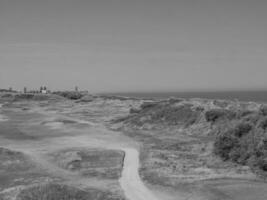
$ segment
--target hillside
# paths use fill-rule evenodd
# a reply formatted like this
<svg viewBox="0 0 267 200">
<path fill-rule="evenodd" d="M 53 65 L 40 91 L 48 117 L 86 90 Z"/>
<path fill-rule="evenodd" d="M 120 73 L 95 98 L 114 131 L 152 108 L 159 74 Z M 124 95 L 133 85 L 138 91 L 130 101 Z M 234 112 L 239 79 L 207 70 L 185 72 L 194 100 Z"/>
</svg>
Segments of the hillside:
<svg viewBox="0 0 267 200">
<path fill-rule="evenodd" d="M 188 99 L 168 99 L 168 100 L 144 102 L 138 109 L 131 109 L 128 116 L 114 120 L 113 128 L 117 129 L 143 143 L 142 160 L 142 167 L 140 171 L 144 179 L 149 183 L 174 186 L 182 182 L 193 182 L 197 180 L 220 178 L 235 178 L 258 179 L 259 176 L 265 177 L 267 169 L 267 106 L 251 102 L 226 101 L 222 100 Z"/>
</svg>

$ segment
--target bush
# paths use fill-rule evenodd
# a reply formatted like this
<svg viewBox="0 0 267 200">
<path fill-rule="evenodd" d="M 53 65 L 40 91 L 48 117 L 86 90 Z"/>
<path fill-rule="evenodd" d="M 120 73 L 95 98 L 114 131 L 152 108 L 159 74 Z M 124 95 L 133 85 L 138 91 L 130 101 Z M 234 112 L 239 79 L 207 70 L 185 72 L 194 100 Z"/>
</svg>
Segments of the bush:
<svg viewBox="0 0 267 200">
<path fill-rule="evenodd" d="M 205 118 L 207 122 L 214 122 L 220 118 L 224 117 L 225 115 L 225 111 L 222 109 L 214 109 L 207 111 L 205 114 Z"/>
<path fill-rule="evenodd" d="M 70 91 L 65 91 L 61 92 L 54 92 L 54 94 L 56 94 L 60 96 L 64 97 L 68 99 L 75 100 L 81 99 L 83 96 L 80 92 Z"/>
<path fill-rule="evenodd" d="M 215 154 L 220 156 L 222 159 L 226 160 L 230 159 L 230 154 L 233 148 L 235 148 L 238 144 L 238 140 L 234 135 L 232 130 L 230 130 L 216 137 L 214 145 L 214 150 Z"/>
<path fill-rule="evenodd" d="M 150 109 L 158 105 L 156 102 L 146 102 L 142 103 L 140 107 L 142 110 L 149 109 Z"/>
<path fill-rule="evenodd" d="M 264 130 L 266 130 L 267 126 L 267 117 L 263 118 L 259 123 L 259 127 L 263 129 Z"/>
<path fill-rule="evenodd" d="M 15 96 L 15 100 L 32 100 L 34 98 L 34 94 L 16 94 Z"/>
<path fill-rule="evenodd" d="M 267 171 L 267 134 L 262 131 L 262 129 L 258 129 L 254 127 L 249 123 L 244 122 L 240 122 L 233 128 L 229 129 L 217 136 L 214 145 L 214 153 L 219 156 L 224 160 L 230 160 L 239 164 L 246 165 L 266 171 Z"/>
<path fill-rule="evenodd" d="M 241 118 L 247 116 L 254 113 L 252 112 L 254 111 L 246 110 L 240 110 L 238 114 L 238 117 Z"/>
<path fill-rule="evenodd" d="M 234 131 L 235 136 L 237 137 L 241 137 L 246 134 L 250 132 L 252 128 L 252 125 L 251 124 L 246 122 L 241 122 L 243 123 L 239 123 L 236 127 Z"/>
<path fill-rule="evenodd" d="M 141 111 L 138 109 L 134 108 L 130 108 L 130 109 L 129 113 L 132 114 L 139 113 Z"/>
<path fill-rule="evenodd" d="M 257 161 L 257 166 L 261 169 L 265 171 L 267 171 L 267 158 L 262 158 Z"/>
<path fill-rule="evenodd" d="M 220 119 L 231 120 L 235 119 L 236 117 L 237 119 L 237 113 L 231 110 L 225 109 L 212 109 L 208 111 L 205 114 L 205 118 L 207 122 L 215 122 Z"/>
<path fill-rule="evenodd" d="M 259 113 L 265 116 L 267 115 L 267 106 L 266 105 L 262 105 L 259 110 Z"/>
</svg>

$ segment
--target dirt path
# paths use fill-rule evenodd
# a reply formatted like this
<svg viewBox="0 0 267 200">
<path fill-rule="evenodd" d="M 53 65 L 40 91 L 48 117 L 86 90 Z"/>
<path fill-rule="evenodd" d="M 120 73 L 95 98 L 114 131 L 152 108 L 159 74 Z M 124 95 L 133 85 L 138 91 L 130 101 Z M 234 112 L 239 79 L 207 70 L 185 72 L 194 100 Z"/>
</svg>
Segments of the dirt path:
<svg viewBox="0 0 267 200">
<path fill-rule="evenodd" d="M 130 148 L 124 148 L 126 149 L 122 149 L 125 153 L 124 165 L 122 173 L 122 176 L 119 181 L 121 186 L 125 193 L 126 197 L 130 200 L 158 200 L 147 188 L 142 181 L 140 177 L 138 172 L 139 166 L 139 153 L 136 149 Z"/>
</svg>

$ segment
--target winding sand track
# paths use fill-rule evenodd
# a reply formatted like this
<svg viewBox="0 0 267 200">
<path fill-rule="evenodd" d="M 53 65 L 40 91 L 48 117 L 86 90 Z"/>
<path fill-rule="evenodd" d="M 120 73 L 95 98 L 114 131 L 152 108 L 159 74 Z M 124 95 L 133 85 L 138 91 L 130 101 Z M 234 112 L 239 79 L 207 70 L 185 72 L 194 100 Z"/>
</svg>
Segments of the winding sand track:
<svg viewBox="0 0 267 200">
<path fill-rule="evenodd" d="M 125 193 L 125 196 L 130 200 L 158 200 L 148 189 L 144 184 L 141 179 L 138 172 L 139 166 L 139 152 L 135 149 L 129 148 L 126 148 L 122 149 L 125 153 L 124 165 L 122 173 L 122 176 L 119 181 L 121 186 Z"/>
</svg>

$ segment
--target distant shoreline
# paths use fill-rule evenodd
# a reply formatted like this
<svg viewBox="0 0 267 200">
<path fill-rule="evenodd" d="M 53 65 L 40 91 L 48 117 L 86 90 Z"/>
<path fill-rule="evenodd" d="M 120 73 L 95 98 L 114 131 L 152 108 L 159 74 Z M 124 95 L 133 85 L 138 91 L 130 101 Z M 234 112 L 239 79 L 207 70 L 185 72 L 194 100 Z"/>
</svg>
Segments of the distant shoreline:
<svg viewBox="0 0 267 200">
<path fill-rule="evenodd" d="M 266 103 L 267 101 L 267 91 L 224 91 L 222 92 L 132 92 L 126 93 L 128 92 L 116 93 L 101 93 L 104 95 L 125 96 L 123 97 L 149 98 L 153 98 L 157 99 L 174 97 L 177 98 L 196 98 L 213 99 L 232 100 L 247 101 L 251 101 L 261 103 Z"/>
</svg>

